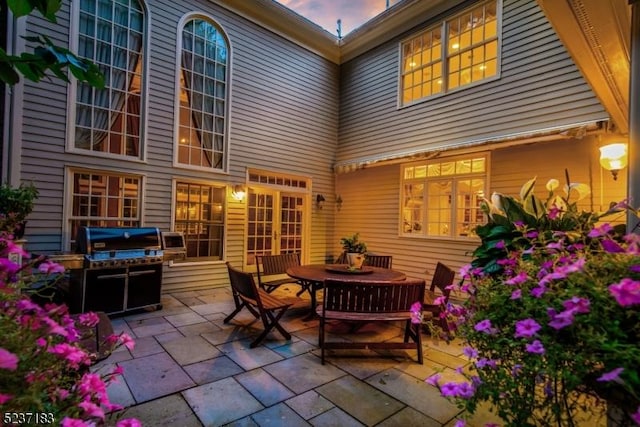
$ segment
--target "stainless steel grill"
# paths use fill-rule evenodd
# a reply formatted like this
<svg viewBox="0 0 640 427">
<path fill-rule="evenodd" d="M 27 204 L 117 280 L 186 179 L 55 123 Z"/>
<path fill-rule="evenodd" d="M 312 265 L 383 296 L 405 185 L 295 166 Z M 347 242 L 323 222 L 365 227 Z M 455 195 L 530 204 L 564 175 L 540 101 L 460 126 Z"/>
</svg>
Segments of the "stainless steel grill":
<svg viewBox="0 0 640 427">
<path fill-rule="evenodd" d="M 83 268 L 71 271 L 70 305 L 73 312 L 102 311 L 110 314 L 151 307 L 161 308 L 160 301 L 164 257 L 161 247 L 161 234 L 159 228 L 149 227 L 132 228 L 128 227 L 80 227 L 77 240 L 77 252 L 83 256 Z"/>
</svg>

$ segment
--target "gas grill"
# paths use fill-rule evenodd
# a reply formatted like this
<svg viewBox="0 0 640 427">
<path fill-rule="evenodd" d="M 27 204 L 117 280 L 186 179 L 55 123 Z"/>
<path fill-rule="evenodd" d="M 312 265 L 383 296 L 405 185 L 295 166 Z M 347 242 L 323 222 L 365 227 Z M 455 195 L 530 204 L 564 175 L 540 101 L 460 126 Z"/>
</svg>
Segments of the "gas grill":
<svg viewBox="0 0 640 427">
<path fill-rule="evenodd" d="M 111 314 L 152 307 L 161 308 L 160 302 L 163 264 L 164 260 L 161 245 L 161 231 L 154 227 L 80 227 L 76 242 L 76 252 L 83 255 L 83 269 L 71 270 L 70 292 L 69 299 L 72 312 L 101 311 Z"/>
</svg>

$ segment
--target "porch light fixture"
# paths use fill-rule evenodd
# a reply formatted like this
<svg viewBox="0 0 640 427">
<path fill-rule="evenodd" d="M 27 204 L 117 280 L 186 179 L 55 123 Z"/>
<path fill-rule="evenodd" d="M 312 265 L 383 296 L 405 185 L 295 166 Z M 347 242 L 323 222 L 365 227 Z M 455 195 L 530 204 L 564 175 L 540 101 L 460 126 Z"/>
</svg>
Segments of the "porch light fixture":
<svg viewBox="0 0 640 427">
<path fill-rule="evenodd" d="M 342 206 L 343 201 L 340 195 L 338 194 L 335 199 L 336 205 L 337 210 L 340 211 Z"/>
<path fill-rule="evenodd" d="M 614 180 L 617 180 L 618 172 L 625 167 L 626 167 L 628 162 L 627 147 L 627 143 L 613 143 L 600 147 L 600 164 L 605 169 L 611 171 Z"/>
<path fill-rule="evenodd" d="M 244 200 L 246 193 L 245 188 L 241 185 L 235 185 L 232 192 L 232 196 L 235 200 L 240 201 Z"/>
<path fill-rule="evenodd" d="M 322 209 L 323 205 L 324 205 L 325 199 L 323 195 L 321 194 L 317 194 L 316 199 L 316 206 L 318 209 Z"/>
</svg>

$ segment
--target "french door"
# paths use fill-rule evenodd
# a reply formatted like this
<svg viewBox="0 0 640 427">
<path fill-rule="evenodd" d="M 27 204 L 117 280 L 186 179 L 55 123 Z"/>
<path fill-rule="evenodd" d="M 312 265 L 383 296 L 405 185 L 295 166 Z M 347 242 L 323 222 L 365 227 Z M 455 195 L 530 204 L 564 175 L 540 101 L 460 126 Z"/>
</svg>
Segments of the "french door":
<svg viewBox="0 0 640 427">
<path fill-rule="evenodd" d="M 247 251 L 246 255 L 247 265 L 256 265 L 256 256 L 285 253 L 302 253 L 304 239 L 306 198 L 304 193 L 289 192 L 262 188 L 250 188 L 248 196 L 247 229 Z"/>
</svg>

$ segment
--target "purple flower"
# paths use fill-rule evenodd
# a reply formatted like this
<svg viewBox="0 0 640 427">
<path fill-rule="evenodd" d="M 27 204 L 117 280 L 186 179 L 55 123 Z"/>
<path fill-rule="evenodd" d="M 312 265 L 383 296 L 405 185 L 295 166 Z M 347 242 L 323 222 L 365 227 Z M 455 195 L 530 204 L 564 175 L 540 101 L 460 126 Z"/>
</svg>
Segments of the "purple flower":
<svg viewBox="0 0 640 427">
<path fill-rule="evenodd" d="M 523 283 L 528 279 L 528 275 L 525 271 L 521 271 L 519 274 L 514 277 L 504 282 L 507 285 L 518 285 Z"/>
<path fill-rule="evenodd" d="M 494 331 L 492 327 L 491 321 L 489 319 L 485 319 L 475 324 L 474 329 L 479 332 L 483 332 L 488 334 L 492 334 Z"/>
<path fill-rule="evenodd" d="M 575 313 L 589 313 L 590 309 L 590 301 L 585 298 L 580 298 L 575 296 L 570 299 L 563 302 L 563 307 L 567 310 L 573 311 Z"/>
<path fill-rule="evenodd" d="M 529 238 L 533 239 L 538 237 L 539 233 L 538 232 L 534 230 L 535 231 L 530 231 L 525 234 L 526 237 Z"/>
<path fill-rule="evenodd" d="M 547 324 L 557 330 L 561 329 L 572 324 L 574 320 L 574 312 L 571 310 L 566 310 L 556 314 L 555 312 L 549 313 L 551 317 L 551 321 Z"/>
<path fill-rule="evenodd" d="M 634 421 L 635 422 L 639 425 L 640 425 L 640 405 L 637 410 L 634 414 L 631 415 L 631 417 Z"/>
<path fill-rule="evenodd" d="M 478 354 L 478 351 L 475 349 L 471 347 L 464 347 L 463 350 L 463 354 L 468 357 L 468 358 L 473 359 L 477 358 Z"/>
<path fill-rule="evenodd" d="M 609 291 L 619 304 L 624 307 L 636 304 L 640 304 L 640 281 L 636 281 L 629 278 L 624 278 L 618 283 L 613 284 L 608 287 Z"/>
<path fill-rule="evenodd" d="M 446 383 L 441 386 L 440 387 L 440 391 L 442 396 L 447 397 L 455 397 L 457 394 L 458 385 L 456 383 L 450 382 L 451 383 Z"/>
<path fill-rule="evenodd" d="M 454 427 L 465 427 L 466 425 L 466 421 L 462 419 L 458 419 L 454 424 Z"/>
<path fill-rule="evenodd" d="M 606 223 L 598 227 L 594 227 L 588 234 L 588 236 L 593 238 L 602 236 L 607 234 L 613 230 L 613 227 L 608 223 Z"/>
<path fill-rule="evenodd" d="M 40 272 L 44 274 L 49 274 L 64 273 L 65 270 L 63 266 L 54 262 L 47 260 L 39 265 L 38 270 Z"/>
<path fill-rule="evenodd" d="M 631 272 L 640 273 L 640 264 L 636 264 L 629 267 L 629 269 Z"/>
<path fill-rule="evenodd" d="M 537 354 L 544 354 L 545 350 L 542 344 L 539 340 L 535 340 L 530 344 L 526 344 L 526 351 L 530 353 Z"/>
<path fill-rule="evenodd" d="M 604 382 L 612 381 L 616 381 L 619 382 L 620 380 L 619 376 L 624 370 L 623 366 L 618 368 L 616 368 L 609 372 L 605 373 L 597 379 L 597 381 Z"/>
<path fill-rule="evenodd" d="M 516 327 L 515 337 L 518 338 L 522 337 L 525 338 L 531 337 L 537 333 L 542 327 L 533 319 L 529 318 L 516 322 L 515 328 Z"/>
<path fill-rule="evenodd" d="M 618 243 L 610 239 L 606 239 L 601 241 L 602 246 L 605 251 L 611 253 L 620 253 L 625 251 Z"/>
<path fill-rule="evenodd" d="M 0 348 L 0 369 L 4 369 L 12 371 L 16 371 L 19 360 L 18 356 L 11 352 L 3 348 Z"/>
<path fill-rule="evenodd" d="M 411 319 L 411 323 L 414 324 L 418 324 L 422 323 L 422 303 L 418 301 L 412 304 L 410 308 Z"/>
<path fill-rule="evenodd" d="M 480 369 L 482 369 L 486 367 L 495 368 L 497 367 L 497 361 L 495 360 L 484 358 L 480 358 L 475 362 L 475 366 Z"/>
<path fill-rule="evenodd" d="M 510 298 L 512 300 L 520 299 L 522 297 L 522 293 L 521 289 L 516 289 L 518 290 L 513 291 Z"/>
<path fill-rule="evenodd" d="M 532 289 L 531 292 L 530 292 L 533 297 L 537 298 L 541 298 L 543 294 L 547 291 L 547 288 L 542 284 L 540 284 L 540 285 Z"/>
<path fill-rule="evenodd" d="M 441 375 L 442 374 L 437 373 L 429 377 L 425 380 L 426 383 L 434 386 L 438 386 L 438 383 L 440 379 Z"/>
</svg>

